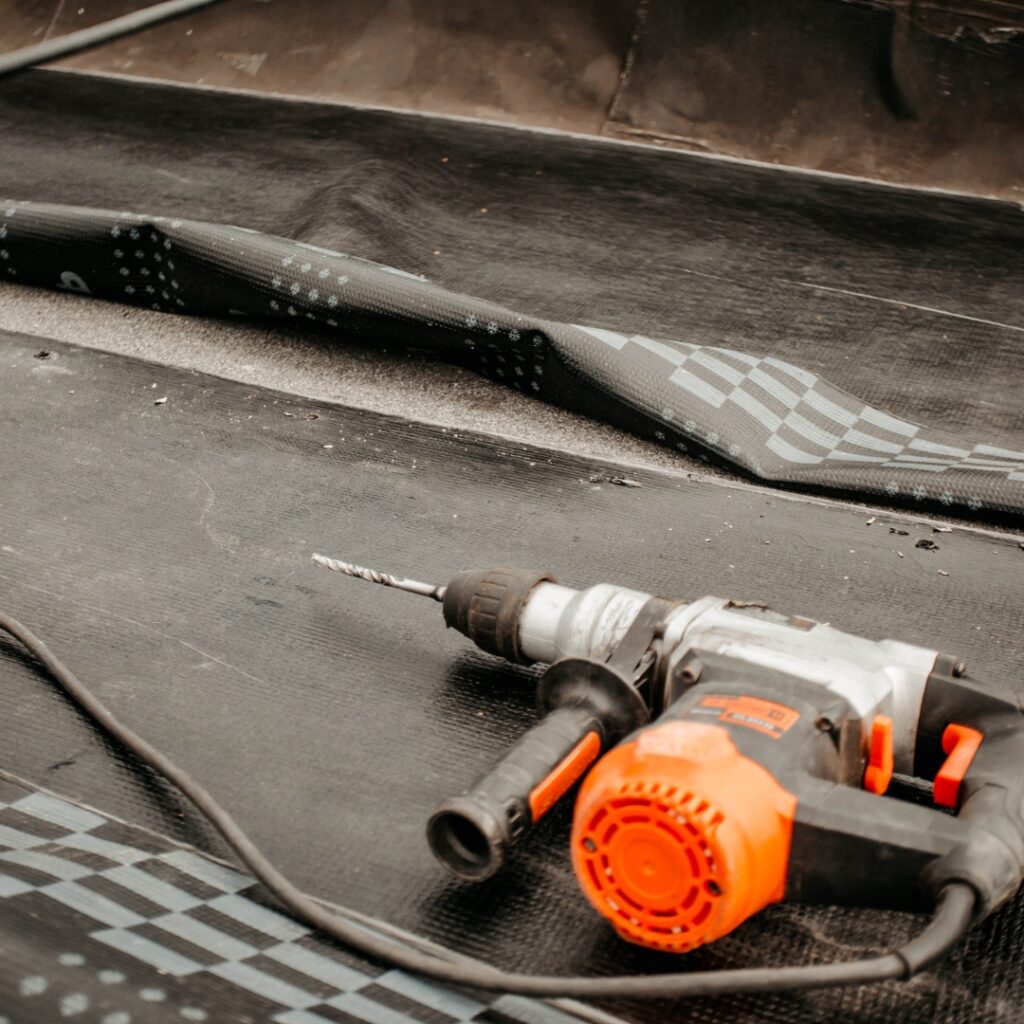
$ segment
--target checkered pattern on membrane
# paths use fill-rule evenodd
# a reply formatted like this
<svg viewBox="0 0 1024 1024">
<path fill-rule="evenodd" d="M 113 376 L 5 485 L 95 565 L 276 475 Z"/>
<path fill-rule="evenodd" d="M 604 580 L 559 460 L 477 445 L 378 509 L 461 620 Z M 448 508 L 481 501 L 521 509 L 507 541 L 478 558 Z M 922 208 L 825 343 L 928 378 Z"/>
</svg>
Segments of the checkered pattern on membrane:
<svg viewBox="0 0 1024 1024">
<path fill-rule="evenodd" d="M 281 1024 L 567 1024 L 575 1019 L 550 1005 L 516 997 L 471 995 L 397 971 L 383 968 L 317 939 L 308 929 L 259 901 L 255 880 L 213 860 L 58 797 L 0 781 L 0 1019 L 44 1021 L 64 1019 L 101 1024 L 140 1024 L 151 1021 L 253 1021 Z"/>
<path fill-rule="evenodd" d="M 133 1024 L 266 1022 L 270 1024 L 569 1024 L 577 1018 L 549 1004 L 517 997 L 470 994 L 379 966 L 318 939 L 308 929 L 265 904 L 253 879 L 217 861 L 78 804 L 0 777 L 0 1021 L 74 1021 L 78 1024 Z M 1017 1024 L 1024 1001 L 1024 983 L 1016 953 L 1024 940 L 1024 908 L 1019 898 L 970 936 L 953 962 L 911 981 L 789 995 L 687 1000 L 674 1004 L 604 1006 L 611 1024 L 618 1009 L 629 1022 L 671 1019 L 695 1024 L 844 1024 L 970 1021 L 974 1024 Z M 742 929 L 704 951 L 703 969 L 766 962 L 795 963 L 869 955 L 879 941 L 877 917 L 854 911 L 784 905 L 761 914 L 755 929 Z M 906 916 L 889 916 L 883 942 L 887 948 L 907 941 L 921 925 Z"/>
<path fill-rule="evenodd" d="M 773 357 L 533 318 L 444 289 L 408 273 L 316 247 L 229 226 L 68 207 L 0 200 L 0 276 L 9 280 L 65 289 L 162 311 L 302 320 L 347 333 L 363 334 L 393 343 L 428 347 L 496 381 L 548 402 L 590 413 L 703 460 L 714 460 L 771 484 L 867 497 L 969 517 L 1024 513 L 1024 452 L 937 430 L 899 418 L 898 411 L 873 408 L 803 368 Z"/>
</svg>

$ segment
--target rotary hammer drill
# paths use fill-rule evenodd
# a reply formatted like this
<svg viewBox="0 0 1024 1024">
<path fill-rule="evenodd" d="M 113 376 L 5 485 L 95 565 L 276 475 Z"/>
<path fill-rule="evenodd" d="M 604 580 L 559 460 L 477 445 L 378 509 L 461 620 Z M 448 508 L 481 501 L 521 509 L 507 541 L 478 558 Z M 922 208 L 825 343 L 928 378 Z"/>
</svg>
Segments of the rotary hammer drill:
<svg viewBox="0 0 1024 1024">
<path fill-rule="evenodd" d="M 975 893 L 975 918 L 985 916 L 1016 891 L 1024 876 L 1024 716 L 1013 698 L 972 682 L 958 658 L 893 640 L 870 641 L 802 617 L 779 614 L 761 604 L 706 597 L 686 603 L 604 583 L 581 591 L 560 585 L 549 574 L 507 567 L 462 573 L 438 588 L 314 555 L 326 567 L 441 601 L 445 621 L 490 653 L 518 663 L 547 663 L 537 691 L 542 718 L 469 791 L 444 803 L 428 821 L 428 842 L 439 861 L 464 880 L 493 876 L 515 844 L 582 778 L 570 839 L 573 868 L 587 900 L 629 942 L 680 953 L 724 936 L 773 901 L 785 900 L 923 910 L 952 882 L 967 883 Z M 933 807 L 885 797 L 894 773 L 932 781 Z"/>
</svg>

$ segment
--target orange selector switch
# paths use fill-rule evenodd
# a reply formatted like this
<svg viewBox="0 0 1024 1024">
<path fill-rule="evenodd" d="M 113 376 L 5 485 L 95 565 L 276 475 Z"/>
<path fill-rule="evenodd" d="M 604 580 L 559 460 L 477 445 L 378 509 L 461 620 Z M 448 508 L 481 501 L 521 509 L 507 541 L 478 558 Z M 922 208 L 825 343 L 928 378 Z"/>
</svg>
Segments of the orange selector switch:
<svg viewBox="0 0 1024 1024">
<path fill-rule="evenodd" d="M 870 733 L 868 762 L 863 779 L 864 790 L 879 795 L 885 794 L 890 784 L 894 771 L 893 721 L 889 716 L 879 715 L 873 719 Z"/>
<path fill-rule="evenodd" d="M 629 941 L 662 950 L 684 952 L 727 934 L 766 905 L 783 899 L 796 799 L 767 770 L 739 752 L 725 728 L 689 721 L 673 721 L 645 728 L 636 739 L 615 748 L 594 766 L 585 782 L 576 804 L 572 840 L 574 870 L 589 901 Z"/>
</svg>

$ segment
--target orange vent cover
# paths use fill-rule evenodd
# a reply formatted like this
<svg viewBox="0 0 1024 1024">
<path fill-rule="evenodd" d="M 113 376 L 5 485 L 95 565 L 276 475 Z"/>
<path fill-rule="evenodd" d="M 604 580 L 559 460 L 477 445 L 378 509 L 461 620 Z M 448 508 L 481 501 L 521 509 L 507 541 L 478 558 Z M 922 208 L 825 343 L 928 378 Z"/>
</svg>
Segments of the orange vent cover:
<svg viewBox="0 0 1024 1024">
<path fill-rule="evenodd" d="M 754 913 L 783 897 L 795 800 L 763 767 L 738 752 L 725 728 L 687 721 L 675 721 L 646 728 L 636 740 L 613 749 L 591 770 L 577 800 L 572 837 L 572 859 L 578 879 L 589 901 L 629 941 L 661 950 L 684 952 L 727 934 Z"/>
</svg>

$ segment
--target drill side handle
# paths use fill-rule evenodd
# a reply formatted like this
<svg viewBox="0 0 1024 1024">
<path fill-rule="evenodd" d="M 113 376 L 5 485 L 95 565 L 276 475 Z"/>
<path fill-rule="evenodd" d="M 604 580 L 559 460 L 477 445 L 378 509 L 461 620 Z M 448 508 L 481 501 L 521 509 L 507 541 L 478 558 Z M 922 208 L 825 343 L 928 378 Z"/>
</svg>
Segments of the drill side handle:
<svg viewBox="0 0 1024 1024">
<path fill-rule="evenodd" d="M 646 706 L 628 680 L 607 664 L 586 658 L 568 658 L 551 665 L 542 678 L 537 696 L 543 716 L 468 793 L 443 803 L 428 822 L 427 835 L 433 853 L 440 862 L 463 880 L 478 881 L 490 877 L 503 865 L 507 851 L 524 837 L 608 748 L 649 718 Z"/>
<path fill-rule="evenodd" d="M 441 805 L 428 822 L 427 833 L 431 849 L 439 861 L 463 880 L 478 881 L 490 877 L 503 865 L 508 850 L 520 840 L 596 760 L 606 747 L 605 733 L 596 709 L 584 703 L 555 709 L 520 738 L 491 770 L 478 780 L 468 792 Z"/>
</svg>

